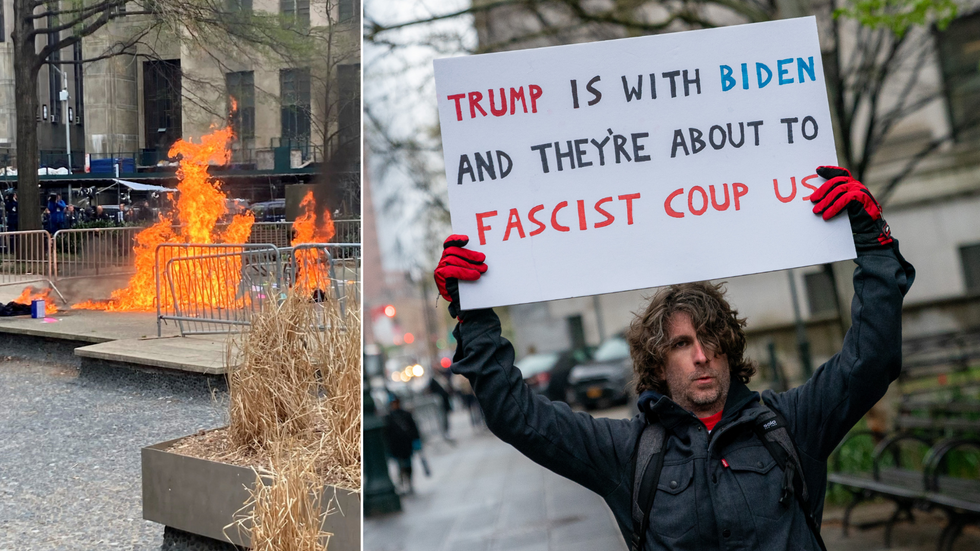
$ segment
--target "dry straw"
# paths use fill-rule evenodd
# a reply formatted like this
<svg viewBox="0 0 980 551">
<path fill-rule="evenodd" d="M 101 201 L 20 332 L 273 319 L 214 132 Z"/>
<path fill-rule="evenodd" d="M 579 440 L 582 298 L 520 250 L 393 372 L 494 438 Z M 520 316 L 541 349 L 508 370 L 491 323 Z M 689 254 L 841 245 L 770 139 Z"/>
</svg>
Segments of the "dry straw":
<svg viewBox="0 0 980 551">
<path fill-rule="evenodd" d="M 256 456 L 259 464 L 269 465 L 258 478 L 249 503 L 241 510 L 245 514 L 232 526 L 250 530 L 253 549 L 292 551 L 324 549 L 328 538 L 321 530 L 323 516 L 328 513 L 320 495 L 327 483 L 351 490 L 360 490 L 361 441 L 360 314 L 351 308 L 343 312 L 335 300 L 315 304 L 304 294 L 291 291 L 279 304 L 271 304 L 252 320 L 251 327 L 238 344 L 240 360 L 229 376 L 230 418 L 228 434 L 233 445 L 243 452 Z M 358 304 L 351 296 L 347 304 Z"/>
<path fill-rule="evenodd" d="M 360 479 L 361 391 L 360 378 L 360 320 L 358 311 L 349 308 L 343 313 L 336 301 L 314 303 L 300 293 L 290 292 L 280 304 L 269 304 L 265 311 L 253 318 L 251 327 L 239 344 L 240 360 L 229 376 L 230 414 L 229 437 L 233 445 L 248 452 L 265 455 L 274 443 L 289 439 L 322 461 L 317 469 L 334 483 L 348 489 L 359 489 Z"/>
<path fill-rule="evenodd" d="M 312 456 L 294 453 L 294 447 L 288 441 L 274 444 L 271 459 L 271 470 L 257 475 L 250 499 L 244 507 L 251 510 L 246 519 L 250 529 L 251 548 L 255 551 L 322 551 L 327 549 L 331 534 L 322 530 L 322 518 L 331 511 L 324 507 L 325 489 L 318 483 L 319 479 Z"/>
</svg>

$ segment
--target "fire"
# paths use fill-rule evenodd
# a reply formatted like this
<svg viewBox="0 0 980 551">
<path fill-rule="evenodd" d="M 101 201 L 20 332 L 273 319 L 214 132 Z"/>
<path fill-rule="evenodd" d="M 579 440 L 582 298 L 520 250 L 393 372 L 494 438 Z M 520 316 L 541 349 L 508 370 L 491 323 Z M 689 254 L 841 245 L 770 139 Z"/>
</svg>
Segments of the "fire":
<svg viewBox="0 0 980 551">
<path fill-rule="evenodd" d="M 111 311 L 151 311 L 156 309 L 156 277 L 165 282 L 164 273 L 156 274 L 156 251 L 159 244 L 170 243 L 212 244 L 217 243 L 238 244 L 247 242 L 254 219 L 251 213 L 235 215 L 229 227 L 223 232 L 215 232 L 215 227 L 221 218 L 227 214 L 226 195 L 220 190 L 220 182 L 210 177 L 207 170 L 211 164 L 227 164 L 231 158 L 228 143 L 232 137 L 232 129 L 224 128 L 203 136 L 199 144 L 180 140 L 168 151 L 171 157 L 181 156 L 177 175 L 179 180 L 176 213 L 179 226 L 175 233 L 171 220 L 161 217 L 159 222 L 137 234 L 134 250 L 136 258 L 136 272 L 125 288 L 114 291 L 108 301 L 101 302 L 89 301 L 71 306 L 76 309 L 101 309 Z M 232 305 L 223 303 L 221 298 L 229 295 L 223 290 L 236 288 L 240 281 L 240 274 L 221 281 L 218 274 L 210 273 L 205 276 L 211 280 L 205 285 L 194 285 L 193 297 L 181 297 L 181 301 L 203 301 L 210 306 L 227 307 Z M 172 307 L 173 296 L 169 293 L 161 293 L 162 308 Z M 207 254 L 207 248 L 182 250 L 181 256 Z M 160 263 L 161 273 L 167 266 L 163 258 Z M 240 270 L 231 269 L 222 273 L 237 274 Z M 174 269 L 179 271 L 185 264 L 175 264 Z"/>
<path fill-rule="evenodd" d="M 319 220 L 316 214 L 315 202 L 312 191 L 308 191 L 300 205 L 302 212 L 293 223 L 294 236 L 291 242 L 292 246 L 308 243 L 325 243 L 330 241 L 335 233 L 334 223 L 329 213 L 325 208 Z M 300 249 L 295 251 L 297 270 L 295 276 L 295 285 L 307 293 L 312 293 L 318 290 L 325 290 L 329 281 L 329 265 L 319 258 L 319 251 L 315 249 Z"/>
<path fill-rule="evenodd" d="M 228 164 L 231 154 L 228 144 L 232 137 L 232 129 L 224 128 L 202 137 L 200 144 L 179 140 L 168 153 L 172 157 L 181 157 L 177 175 L 179 179 L 177 200 L 174 220 L 161 216 L 157 223 L 138 233 L 134 247 L 136 271 L 125 288 L 115 290 L 108 301 L 88 301 L 73 305 L 72 309 L 95 309 L 111 311 L 151 311 L 157 308 L 157 280 L 167 287 L 168 278 L 174 282 L 174 291 L 162 288 L 159 297 L 161 309 L 172 311 L 177 307 L 193 305 L 215 308 L 240 308 L 247 305 L 250 295 L 240 293 L 242 259 L 240 255 L 230 254 L 212 255 L 215 251 L 206 247 L 159 247 L 163 244 L 209 245 L 214 244 L 243 244 L 248 242 L 254 221 L 251 213 L 237 214 L 223 231 L 216 230 L 216 225 L 228 215 L 226 197 L 222 191 L 220 182 L 210 177 L 207 170 L 211 164 Z M 302 213 L 294 222 L 292 245 L 329 242 L 335 234 L 334 222 L 326 210 L 317 217 L 313 192 L 308 192 L 300 205 Z M 300 249 L 294 252 L 296 264 L 295 284 L 308 293 L 327 290 L 329 284 L 329 264 L 318 250 Z M 170 259 L 202 256 L 209 255 L 207 259 L 177 260 L 169 264 L 169 273 L 164 274 Z M 221 269 L 214 269 L 211 261 L 220 256 Z"/>
<path fill-rule="evenodd" d="M 11 302 L 24 305 L 30 305 L 33 300 L 45 300 L 45 315 L 52 315 L 58 312 L 57 308 L 51 295 L 51 289 L 47 288 L 42 290 L 36 290 L 31 286 L 27 286 L 20 295 Z"/>
<path fill-rule="evenodd" d="M 325 209 L 322 217 L 318 223 L 313 192 L 309 190 L 300 204 L 302 212 L 293 223 L 294 236 L 291 242 L 293 246 L 304 243 L 327 243 L 332 239 L 335 233 L 334 223 L 329 213 Z"/>
</svg>

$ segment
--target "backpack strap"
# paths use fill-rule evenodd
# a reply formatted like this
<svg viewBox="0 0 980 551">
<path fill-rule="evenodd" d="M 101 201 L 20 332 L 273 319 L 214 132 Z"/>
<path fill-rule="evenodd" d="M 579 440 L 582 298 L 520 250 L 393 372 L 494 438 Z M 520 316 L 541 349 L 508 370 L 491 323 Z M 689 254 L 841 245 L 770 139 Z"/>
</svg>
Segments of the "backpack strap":
<svg viewBox="0 0 980 551">
<path fill-rule="evenodd" d="M 821 550 L 826 551 L 826 547 L 822 539 L 817 521 L 809 503 L 809 492 L 802 474 L 801 464 L 798 453 L 786 427 L 785 418 L 777 411 L 764 404 L 762 406 L 766 411 L 757 417 L 753 426 L 753 430 L 775 460 L 784 473 L 782 493 L 779 502 L 783 507 L 789 507 L 794 495 L 804 514 L 807 524 L 814 536 Z"/>
<path fill-rule="evenodd" d="M 637 441 L 633 464 L 633 475 L 632 502 L 631 506 L 633 525 L 633 531 L 630 543 L 631 551 L 641 551 L 643 546 L 649 523 L 649 518 L 652 508 L 663 464 L 663 452 L 665 437 L 665 430 L 662 424 L 657 421 L 646 425 Z"/>
</svg>

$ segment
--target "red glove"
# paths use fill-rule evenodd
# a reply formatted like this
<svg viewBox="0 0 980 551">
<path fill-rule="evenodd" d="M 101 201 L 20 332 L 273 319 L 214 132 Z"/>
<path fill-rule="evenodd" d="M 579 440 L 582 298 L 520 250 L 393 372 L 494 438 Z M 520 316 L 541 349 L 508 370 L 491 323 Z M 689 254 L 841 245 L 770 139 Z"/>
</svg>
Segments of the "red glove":
<svg viewBox="0 0 980 551">
<path fill-rule="evenodd" d="M 449 310 L 452 317 L 458 317 L 460 310 L 458 288 L 458 280 L 473 281 L 478 280 L 482 274 L 487 271 L 487 266 L 484 262 L 485 254 L 464 248 L 468 241 L 468 237 L 463 235 L 450 235 L 444 243 L 444 249 L 441 259 L 434 272 L 434 277 L 441 296 L 450 303 Z"/>
<path fill-rule="evenodd" d="M 893 242 L 888 225 L 882 217 L 882 208 L 865 185 L 854 179 L 847 169 L 831 166 L 821 166 L 816 169 L 817 174 L 827 180 L 821 187 L 811 195 L 810 199 L 815 205 L 812 212 L 822 215 L 823 220 L 829 220 L 843 210 L 847 211 L 850 221 L 855 245 L 858 250 L 880 248 Z"/>
</svg>

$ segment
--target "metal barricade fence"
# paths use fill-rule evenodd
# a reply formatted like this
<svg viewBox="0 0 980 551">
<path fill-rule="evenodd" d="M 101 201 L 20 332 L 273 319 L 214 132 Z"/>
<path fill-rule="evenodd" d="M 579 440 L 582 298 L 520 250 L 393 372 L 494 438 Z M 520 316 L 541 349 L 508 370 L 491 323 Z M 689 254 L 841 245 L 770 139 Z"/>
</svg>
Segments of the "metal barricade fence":
<svg viewBox="0 0 980 551">
<path fill-rule="evenodd" d="M 361 243 L 361 225 L 360 220 L 355 219 L 353 220 L 334 220 L 335 234 L 331 241 L 335 243 Z"/>
<path fill-rule="evenodd" d="M 59 230 L 53 237 L 53 271 L 55 279 L 64 279 L 113 275 L 124 275 L 136 273 L 134 248 L 137 234 L 145 229 L 141 227 L 118 227 L 116 228 L 96 228 Z"/>
<path fill-rule="evenodd" d="M 5 232 L 0 233 L 0 285 L 16 285 L 37 282 L 46 282 L 51 284 L 52 272 L 52 247 L 50 234 L 44 230 Z"/>
<path fill-rule="evenodd" d="M 160 244 L 156 251 L 156 270 L 158 335 L 162 334 L 162 324 L 167 320 L 175 321 L 182 335 L 233 332 L 249 325 L 253 315 L 261 310 L 264 303 L 275 298 L 280 291 L 282 270 L 279 249 L 269 244 Z"/>
<path fill-rule="evenodd" d="M 356 305 L 360 305 L 361 257 L 361 245 L 353 243 L 330 243 L 328 244 L 301 244 L 290 248 L 282 249 L 284 275 L 283 281 L 288 287 L 297 288 L 303 292 L 321 300 L 331 298 L 338 302 L 341 315 L 346 317 L 347 305 L 350 300 Z"/>
<path fill-rule="evenodd" d="M 250 243 L 263 244 L 272 244 L 279 248 L 290 247 L 292 236 L 292 222 L 257 222 L 253 224 L 249 240 Z"/>
</svg>

